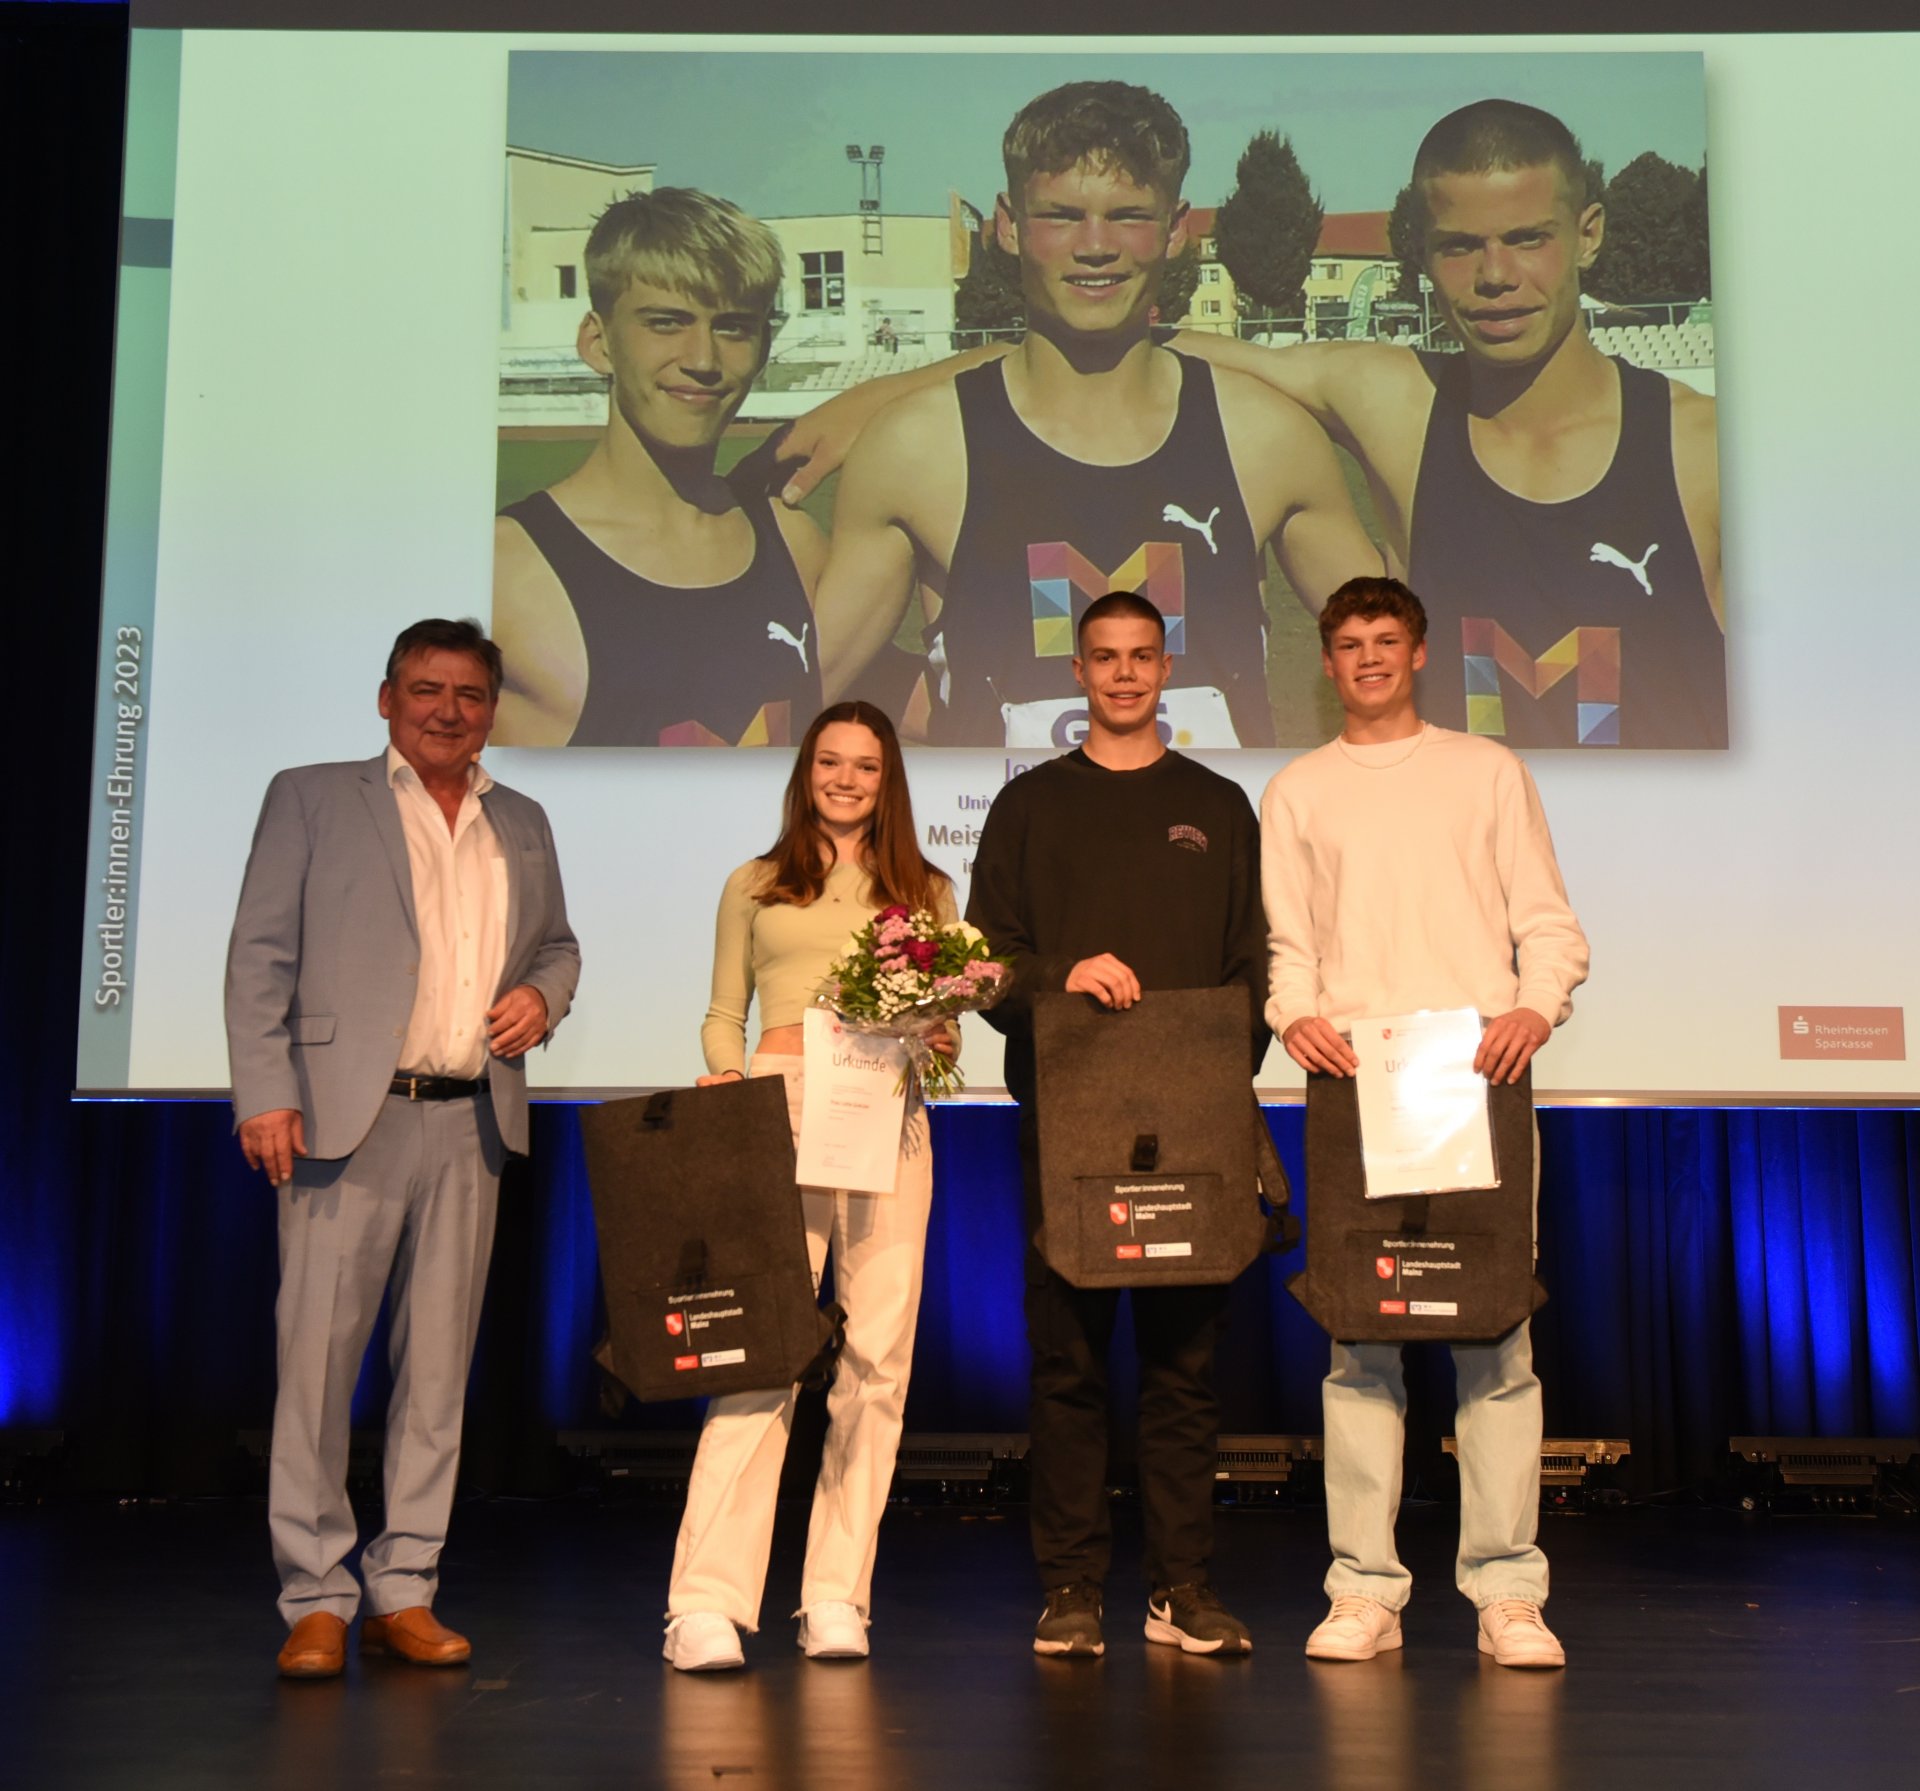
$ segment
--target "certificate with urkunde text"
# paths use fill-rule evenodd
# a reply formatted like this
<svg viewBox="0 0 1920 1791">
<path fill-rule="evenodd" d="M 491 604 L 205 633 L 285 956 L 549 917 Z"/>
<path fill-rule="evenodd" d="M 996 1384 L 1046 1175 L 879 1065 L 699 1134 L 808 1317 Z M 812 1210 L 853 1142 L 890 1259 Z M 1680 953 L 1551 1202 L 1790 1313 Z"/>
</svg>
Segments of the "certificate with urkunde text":
<svg viewBox="0 0 1920 1791">
<path fill-rule="evenodd" d="M 804 1014 L 804 1088 L 796 1173 L 802 1185 L 878 1193 L 894 1191 L 905 1110 L 905 1077 L 908 1055 L 904 1041 L 849 1031 L 825 1009 L 811 1008 Z"/>
<path fill-rule="evenodd" d="M 1482 1037 L 1481 1019 L 1472 1008 L 1370 1017 L 1352 1024 L 1351 1039 L 1358 1062 L 1357 1089 L 1366 1197 L 1370 1199 L 1498 1187 L 1500 1178 L 1494 1154 L 1485 1079 L 1472 1068 Z"/>
</svg>

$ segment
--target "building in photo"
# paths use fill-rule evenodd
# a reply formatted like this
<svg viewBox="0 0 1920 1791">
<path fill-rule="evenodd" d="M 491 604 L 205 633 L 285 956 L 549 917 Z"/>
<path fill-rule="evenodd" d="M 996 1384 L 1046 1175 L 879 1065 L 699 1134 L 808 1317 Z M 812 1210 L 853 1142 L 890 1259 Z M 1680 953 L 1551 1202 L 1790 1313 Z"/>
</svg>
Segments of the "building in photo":
<svg viewBox="0 0 1920 1791">
<path fill-rule="evenodd" d="M 578 359 L 576 342 L 580 321 L 590 307 L 584 257 L 592 226 L 608 205 L 635 192 L 654 190 L 656 164 L 609 164 L 509 145 L 506 154 L 499 420 L 502 425 L 605 424 L 605 383 Z"/>
</svg>

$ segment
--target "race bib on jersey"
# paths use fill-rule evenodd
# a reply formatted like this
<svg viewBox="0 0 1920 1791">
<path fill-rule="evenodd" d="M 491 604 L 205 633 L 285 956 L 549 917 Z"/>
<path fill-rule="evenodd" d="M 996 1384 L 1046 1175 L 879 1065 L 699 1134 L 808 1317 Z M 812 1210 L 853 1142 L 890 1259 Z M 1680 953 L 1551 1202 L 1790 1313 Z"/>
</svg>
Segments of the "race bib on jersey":
<svg viewBox="0 0 1920 1791">
<path fill-rule="evenodd" d="M 1165 689 L 1157 710 L 1157 730 L 1163 743 L 1174 748 L 1226 748 L 1240 745 L 1224 694 L 1213 687 L 1196 686 Z M 1088 732 L 1088 714 L 1084 694 L 1071 697 L 1001 705 L 1007 748 L 1070 750 L 1083 744 Z"/>
</svg>

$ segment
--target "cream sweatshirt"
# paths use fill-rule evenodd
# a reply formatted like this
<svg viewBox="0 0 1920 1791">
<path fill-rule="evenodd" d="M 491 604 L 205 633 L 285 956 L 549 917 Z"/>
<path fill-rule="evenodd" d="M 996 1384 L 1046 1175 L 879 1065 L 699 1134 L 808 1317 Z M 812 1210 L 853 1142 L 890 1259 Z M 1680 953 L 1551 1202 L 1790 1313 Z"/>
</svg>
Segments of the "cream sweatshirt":
<svg viewBox="0 0 1920 1791">
<path fill-rule="evenodd" d="M 1262 885 L 1269 929 L 1271 988 L 1267 1014 L 1276 1038 L 1300 1018 L 1319 1015 L 1340 1029 L 1365 1016 L 1470 1006 L 1489 1019 L 1524 1005 L 1558 1026 L 1571 1012 L 1571 993 L 1588 975 L 1589 946 L 1566 896 L 1538 792 L 1524 764 L 1503 744 L 1427 724 L 1418 736 L 1359 747 L 1338 739 L 1296 760 L 1270 780 L 1261 808 Z"/>
</svg>

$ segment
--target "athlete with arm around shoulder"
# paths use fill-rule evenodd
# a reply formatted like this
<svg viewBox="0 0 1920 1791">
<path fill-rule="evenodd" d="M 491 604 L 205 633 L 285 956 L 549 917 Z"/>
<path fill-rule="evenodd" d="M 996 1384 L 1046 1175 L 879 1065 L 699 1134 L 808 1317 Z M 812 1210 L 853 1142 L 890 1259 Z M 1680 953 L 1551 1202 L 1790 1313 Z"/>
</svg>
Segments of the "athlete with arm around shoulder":
<svg viewBox="0 0 1920 1791">
<path fill-rule="evenodd" d="M 1677 573 L 1684 648 L 1661 638 L 1650 650 L 1703 660 L 1718 657 L 1711 634 L 1690 625 L 1683 606 L 1701 602 L 1716 634 L 1725 627 L 1714 400 L 1682 383 L 1621 366 L 1597 349 L 1586 330 L 1579 286 L 1604 243 L 1605 207 L 1590 194 L 1579 145 L 1558 118 L 1514 102 L 1489 99 L 1449 115 L 1430 131 L 1414 162 L 1414 188 L 1424 208 L 1423 265 L 1460 356 L 1468 451 L 1496 492 L 1523 506 L 1565 506 L 1593 491 L 1614 473 L 1626 423 L 1628 382 L 1660 409 L 1662 466 L 1643 475 L 1675 504 L 1687 547 L 1667 540 L 1658 568 L 1647 567 L 1648 541 L 1582 540 L 1576 550 L 1644 583 L 1660 572 L 1663 601 Z M 1252 378 L 1295 402 L 1360 463 L 1378 513 L 1390 570 L 1419 575 L 1420 522 L 1413 513 L 1435 414 L 1437 379 L 1452 360 L 1383 342 L 1324 342 L 1274 349 L 1224 336 L 1183 330 L 1171 340 L 1175 349 Z M 887 401 L 1008 352 L 994 345 L 847 393 L 800 423 L 788 451 L 812 456 L 789 476 L 788 501 L 810 489 Z M 1704 686 L 1707 709 L 1724 710 L 1724 693 Z M 1525 620 L 1525 599 L 1495 608 Z M 1654 507 L 1657 492 L 1631 501 Z"/>
</svg>

